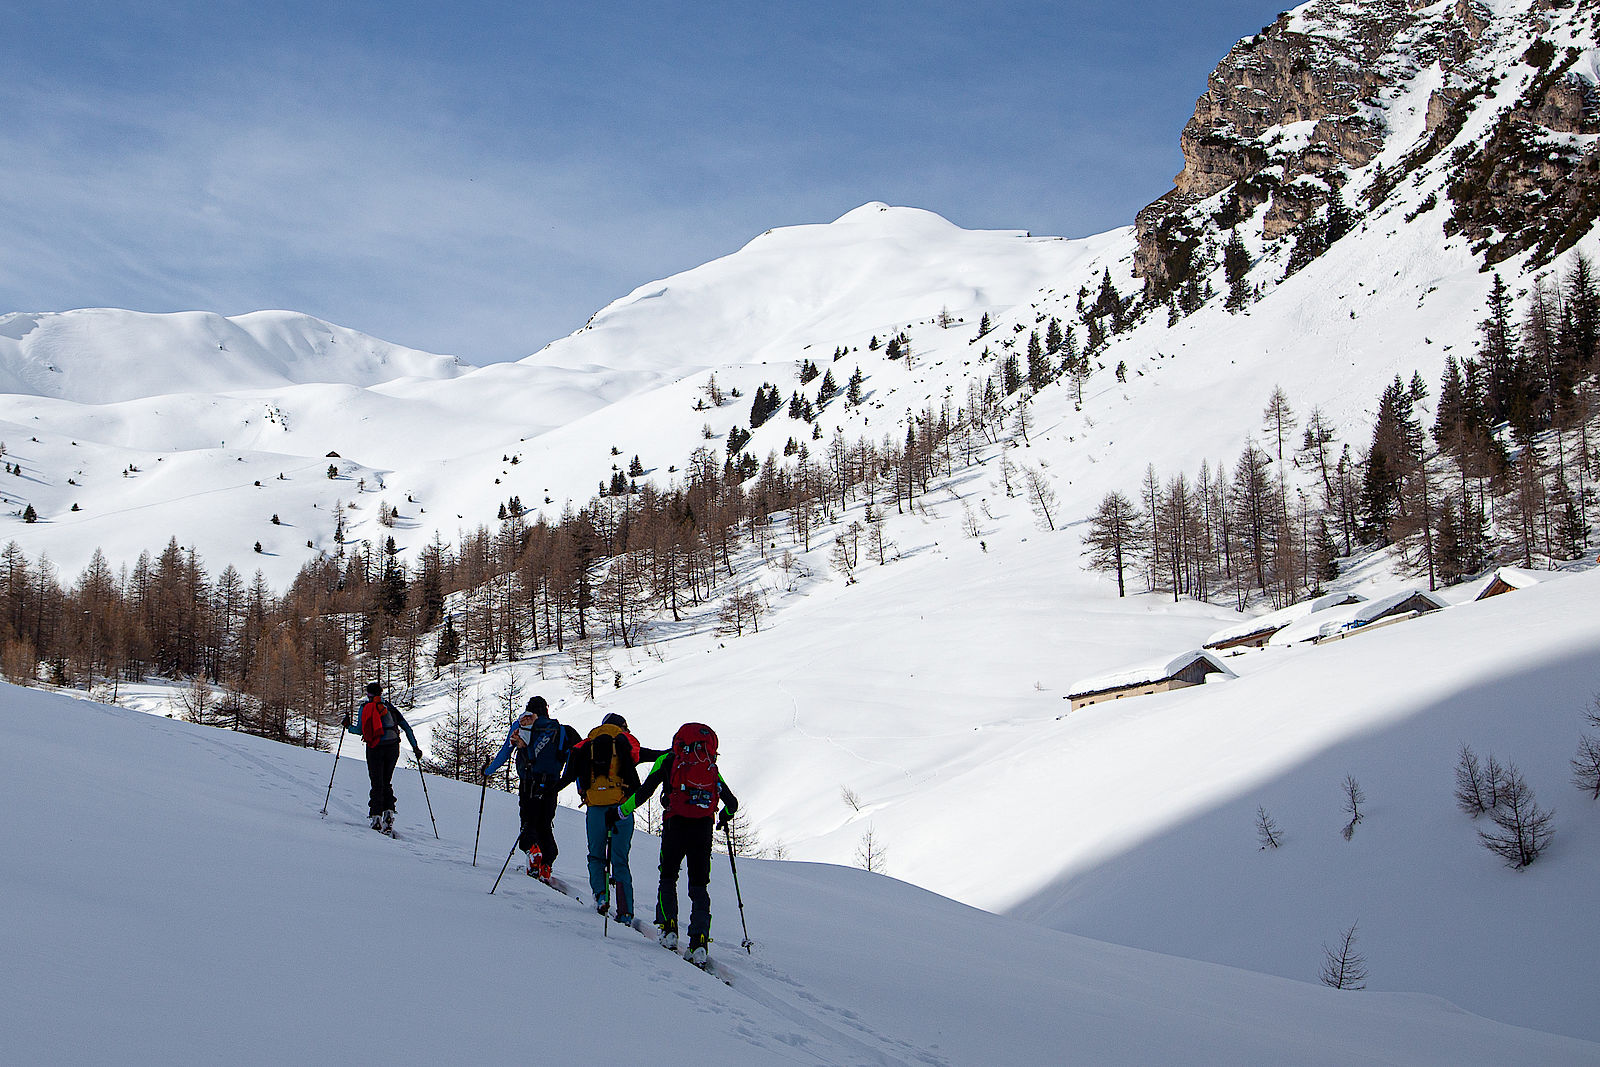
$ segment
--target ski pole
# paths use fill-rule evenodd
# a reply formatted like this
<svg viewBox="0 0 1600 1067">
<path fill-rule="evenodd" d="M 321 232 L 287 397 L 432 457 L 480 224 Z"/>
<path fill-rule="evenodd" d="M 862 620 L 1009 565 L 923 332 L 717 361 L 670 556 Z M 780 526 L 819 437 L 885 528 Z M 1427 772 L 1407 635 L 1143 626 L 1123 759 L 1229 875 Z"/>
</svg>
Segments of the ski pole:
<svg viewBox="0 0 1600 1067">
<path fill-rule="evenodd" d="M 419 777 L 421 778 L 425 799 L 430 815 L 430 821 L 433 825 L 433 828 L 437 841 L 439 838 L 436 821 L 431 808 L 431 798 L 429 798 L 425 777 L 420 761 L 418 763 Z"/>
<path fill-rule="evenodd" d="M 508 853 L 506 860 L 499 875 L 489 893 L 493 895 L 497 888 L 500 881 L 509 865 L 510 859 L 517 849 L 518 842 L 514 840 L 512 848 Z"/>
<path fill-rule="evenodd" d="M 742 946 L 746 948 L 747 954 L 752 953 L 752 947 L 753 943 L 749 937 L 738 879 L 730 827 L 726 822 L 723 826 L 727 843 L 727 851 L 741 919 L 741 925 L 744 935 Z"/>
<path fill-rule="evenodd" d="M 608 825 L 605 839 L 603 863 L 603 877 L 614 890 L 614 883 L 611 879 L 610 871 L 611 859 L 611 841 L 612 829 Z M 602 910 L 603 922 L 603 936 L 609 937 L 609 907 Z"/>
<path fill-rule="evenodd" d="M 329 800 L 331 799 L 331 789 L 342 749 L 342 741 L 346 730 L 341 726 L 339 739 L 336 749 L 336 756 L 327 791 L 324 806 L 321 812 L 321 816 L 325 818 L 327 812 Z"/>
<path fill-rule="evenodd" d="M 486 797 L 487 781 L 485 777 L 480 797 L 480 808 L 477 829 L 475 833 L 474 850 L 472 864 L 475 868 L 478 850 L 484 806 L 484 801 Z"/>
</svg>

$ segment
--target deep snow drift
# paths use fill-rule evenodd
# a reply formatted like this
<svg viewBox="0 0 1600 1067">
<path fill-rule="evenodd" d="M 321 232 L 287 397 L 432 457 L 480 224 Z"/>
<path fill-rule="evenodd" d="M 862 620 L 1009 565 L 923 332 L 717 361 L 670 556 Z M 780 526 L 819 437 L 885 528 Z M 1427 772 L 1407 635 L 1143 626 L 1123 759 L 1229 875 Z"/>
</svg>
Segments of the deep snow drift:
<svg viewBox="0 0 1600 1067">
<path fill-rule="evenodd" d="M 1350 1063 L 1594 1062 L 1600 1047 L 1486 1021 L 1428 997 L 1348 993 L 1125 949 L 983 914 L 883 877 L 824 865 L 746 861 L 739 870 L 757 951 L 742 956 L 725 862 L 713 867 L 719 962 L 731 989 L 628 930 L 603 931 L 590 908 L 510 872 L 494 897 L 487 893 L 515 826 L 515 799 L 497 792 L 488 800 L 478 867 L 469 866 L 479 791 L 443 780 L 429 784 L 441 840 L 432 837 L 414 769 L 398 772 L 402 838 L 396 842 L 365 829 L 362 766 L 341 760 L 327 819 L 317 816 L 333 757 L 205 728 L 8 687 L 0 710 L 1 890 L 8 916 L 0 934 L 0 1021 L 14 1062 L 446 1062 L 468 1048 L 483 1058 L 591 1056 L 599 1040 L 610 1055 L 670 1062 L 978 1064 L 1016 1062 Z M 557 873 L 581 882 L 581 822 L 563 810 Z M 644 838 L 635 850 L 635 877 L 648 886 L 654 851 Z"/>
</svg>

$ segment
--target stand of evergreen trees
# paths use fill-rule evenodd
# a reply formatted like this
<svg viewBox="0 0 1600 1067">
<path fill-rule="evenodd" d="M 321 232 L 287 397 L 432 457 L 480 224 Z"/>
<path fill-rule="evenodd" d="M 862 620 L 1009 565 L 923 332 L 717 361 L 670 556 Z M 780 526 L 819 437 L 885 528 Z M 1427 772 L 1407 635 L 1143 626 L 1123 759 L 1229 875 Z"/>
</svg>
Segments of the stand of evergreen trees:
<svg viewBox="0 0 1600 1067">
<path fill-rule="evenodd" d="M 1579 255 L 1558 285 L 1539 278 L 1518 322 L 1510 295 L 1496 274 L 1474 357 L 1446 360 L 1432 424 L 1425 428 L 1419 409 L 1430 393 L 1419 375 L 1404 383 L 1398 375 L 1379 396 L 1370 443 L 1358 458 L 1336 444 L 1322 412 L 1313 408 L 1302 428 L 1282 391 L 1275 391 L 1262 415 L 1266 447 L 1250 442 L 1230 470 L 1203 462 L 1195 478 L 1148 470 L 1135 500 L 1118 491 L 1107 495 L 1090 521 L 1087 548 L 1091 567 L 1116 574 L 1121 585 L 1136 574 L 1149 590 L 1194 597 L 1231 596 L 1240 606 L 1261 595 L 1279 607 L 1316 592 L 1337 573 L 1337 560 L 1357 550 L 1395 546 L 1406 566 L 1436 589 L 1477 574 L 1496 562 L 1537 563 L 1577 559 L 1590 539 L 1600 456 L 1595 438 L 1600 402 L 1594 355 L 1600 346 L 1600 292 L 1589 260 Z"/>
</svg>

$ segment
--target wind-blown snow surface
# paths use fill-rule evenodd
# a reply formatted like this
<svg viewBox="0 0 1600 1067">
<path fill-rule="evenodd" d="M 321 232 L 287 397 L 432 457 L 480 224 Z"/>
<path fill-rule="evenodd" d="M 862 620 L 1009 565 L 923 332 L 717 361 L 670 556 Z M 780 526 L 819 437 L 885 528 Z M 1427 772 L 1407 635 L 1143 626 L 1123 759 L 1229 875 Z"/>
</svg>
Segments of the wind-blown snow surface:
<svg viewBox="0 0 1600 1067">
<path fill-rule="evenodd" d="M 593 911 L 513 872 L 489 895 L 503 847 L 515 832 L 515 798 L 496 792 L 486 806 L 478 867 L 470 865 L 479 791 L 441 779 L 429 786 L 440 839 L 434 840 L 415 773 L 399 770 L 401 840 L 375 835 L 363 825 L 365 780 L 359 761 L 340 762 L 326 819 L 317 816 L 333 757 L 232 734 L 6 686 L 0 708 L 0 844 L 6 919 L 0 930 L 0 1013 L 8 1061 L 158 1063 L 449 1062 L 469 1047 L 479 1058 L 588 1057 L 602 1040 L 607 1055 L 664 1062 L 881 1064 L 1104 1063 L 1595 1063 L 1600 1046 L 1485 1021 L 1430 997 L 1347 993 L 1095 942 L 974 911 L 890 879 L 837 867 L 747 860 L 739 871 L 757 951 L 742 956 L 725 864 L 713 867 L 718 961 L 731 989 L 626 929 L 605 937 Z M 581 823 L 562 810 L 558 873 L 581 883 Z M 639 840 L 633 868 L 648 888 L 654 842 Z"/>
</svg>

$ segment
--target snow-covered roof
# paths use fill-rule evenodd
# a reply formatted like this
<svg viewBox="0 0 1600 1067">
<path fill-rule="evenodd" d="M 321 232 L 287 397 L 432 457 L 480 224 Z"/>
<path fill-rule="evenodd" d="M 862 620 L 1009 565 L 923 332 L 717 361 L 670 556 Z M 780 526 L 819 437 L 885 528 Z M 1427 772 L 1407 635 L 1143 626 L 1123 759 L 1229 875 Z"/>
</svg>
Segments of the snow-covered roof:
<svg viewBox="0 0 1600 1067">
<path fill-rule="evenodd" d="M 1285 646 L 1300 642 L 1313 640 L 1339 632 L 1364 626 L 1395 612 L 1397 608 L 1414 598 L 1419 598 L 1429 611 L 1445 608 L 1449 604 L 1436 595 L 1420 588 L 1406 588 L 1380 598 L 1329 608 L 1284 627 L 1270 638 L 1268 644 L 1274 646 Z"/>
<path fill-rule="evenodd" d="M 1343 592 L 1328 594 L 1290 605 L 1284 608 L 1233 624 L 1210 635 L 1203 643 L 1207 648 L 1259 633 L 1278 630 L 1311 614 L 1349 603 L 1364 601 L 1364 597 L 1354 593 Z"/>
<path fill-rule="evenodd" d="M 1506 566 L 1498 568 L 1491 576 L 1476 599 L 1480 599 L 1489 594 L 1499 584 L 1514 590 L 1527 588 L 1540 583 L 1550 573 Z"/>
<path fill-rule="evenodd" d="M 1156 683 L 1170 679 L 1198 660 L 1206 660 L 1223 678 L 1230 679 L 1237 677 L 1214 653 L 1203 649 L 1186 651 L 1178 656 L 1150 662 L 1081 680 L 1072 686 L 1069 697 L 1074 699 L 1092 694 Z"/>
</svg>

